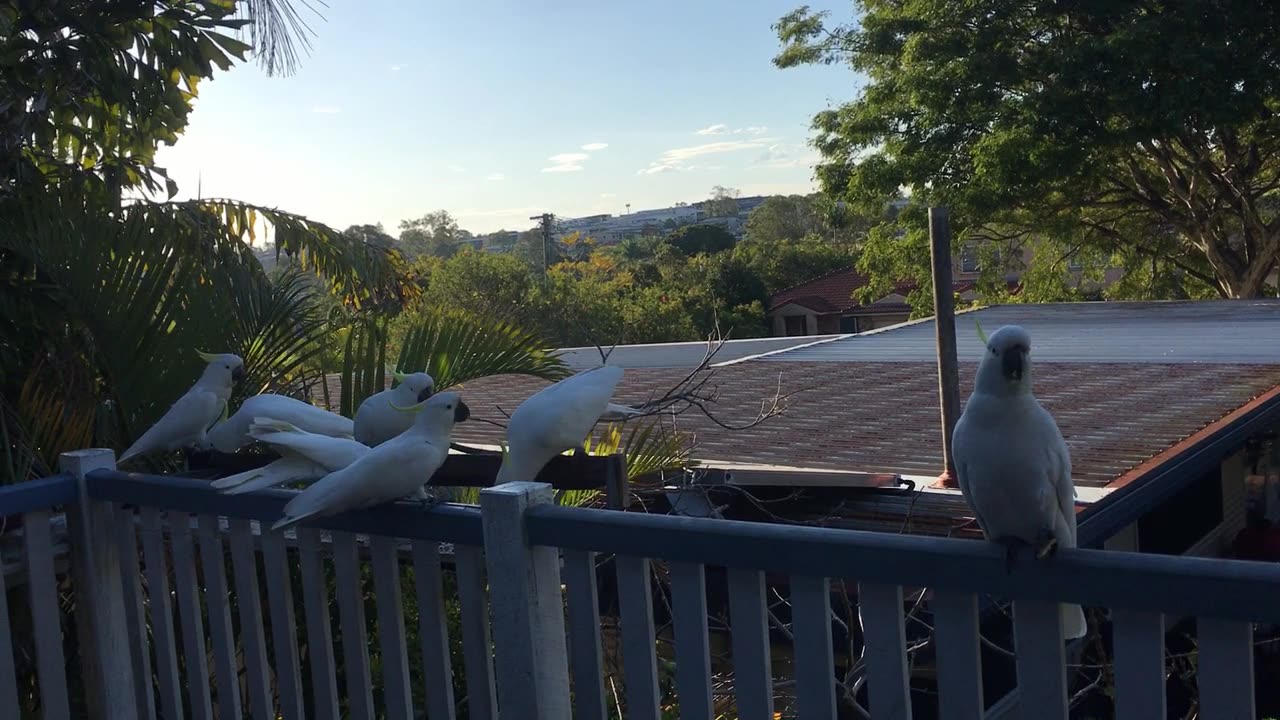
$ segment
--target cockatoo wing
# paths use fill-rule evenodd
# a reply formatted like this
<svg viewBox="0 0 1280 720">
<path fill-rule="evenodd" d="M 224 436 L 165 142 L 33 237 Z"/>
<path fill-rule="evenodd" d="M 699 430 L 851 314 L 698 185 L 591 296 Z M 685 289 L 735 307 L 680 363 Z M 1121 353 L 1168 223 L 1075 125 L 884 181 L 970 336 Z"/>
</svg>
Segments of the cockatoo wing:
<svg viewBox="0 0 1280 720">
<path fill-rule="evenodd" d="M 202 440 L 206 431 L 220 416 L 225 405 L 217 393 L 196 385 L 175 402 L 168 411 L 124 452 L 118 461 L 122 463 L 136 456 L 154 452 L 165 452 L 195 445 Z"/>
</svg>

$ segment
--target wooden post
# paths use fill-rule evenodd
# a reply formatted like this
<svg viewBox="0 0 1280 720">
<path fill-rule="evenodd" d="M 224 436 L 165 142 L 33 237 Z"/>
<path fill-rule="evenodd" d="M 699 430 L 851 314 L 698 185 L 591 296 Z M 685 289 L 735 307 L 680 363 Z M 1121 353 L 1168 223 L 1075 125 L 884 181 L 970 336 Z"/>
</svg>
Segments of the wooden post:
<svg viewBox="0 0 1280 720">
<path fill-rule="evenodd" d="M 630 505 L 630 490 L 626 464 L 625 455 L 618 453 L 609 457 L 605 477 L 607 505 L 610 509 L 624 510 Z"/>
<path fill-rule="evenodd" d="M 511 713 L 530 720 L 559 720 L 571 716 L 566 638 L 558 548 L 528 545 L 523 514 L 528 507 L 553 503 L 553 491 L 549 484 L 516 482 L 482 490 L 481 496 L 486 562 L 489 579 L 499 705 L 505 716 Z"/>
<path fill-rule="evenodd" d="M 67 512 L 71 548 L 72 572 L 77 594 L 76 626 L 80 644 L 81 668 L 87 695 L 87 708 L 91 718 L 140 717 L 135 695 L 132 662 L 120 660 L 132 657 L 129 643 L 139 640 L 128 636 L 120 554 L 112 532 L 115 520 L 111 503 L 90 500 L 85 479 L 90 472 L 101 469 L 115 470 L 115 453 L 109 449 L 88 449 L 60 454 L 60 470 L 76 477 L 79 489 L 79 502 Z"/>
<path fill-rule="evenodd" d="M 935 319 L 944 466 L 940 484 L 945 487 L 957 487 L 951 445 L 953 432 L 960 413 L 959 381 L 954 309 L 954 288 L 952 272 L 951 235 L 946 208 L 931 207 L 928 211 Z"/>
</svg>

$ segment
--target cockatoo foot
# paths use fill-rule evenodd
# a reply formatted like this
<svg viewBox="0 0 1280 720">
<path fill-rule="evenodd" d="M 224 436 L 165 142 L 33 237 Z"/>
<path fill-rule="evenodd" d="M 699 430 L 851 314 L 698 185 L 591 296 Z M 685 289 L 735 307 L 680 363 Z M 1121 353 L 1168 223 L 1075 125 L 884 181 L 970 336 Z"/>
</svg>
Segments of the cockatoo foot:
<svg viewBox="0 0 1280 720">
<path fill-rule="evenodd" d="M 1057 550 L 1057 541 L 1050 531 L 1045 531 L 1037 538 L 1036 549 L 1036 556 L 1038 560 L 1042 560 L 1055 554 Z"/>
</svg>

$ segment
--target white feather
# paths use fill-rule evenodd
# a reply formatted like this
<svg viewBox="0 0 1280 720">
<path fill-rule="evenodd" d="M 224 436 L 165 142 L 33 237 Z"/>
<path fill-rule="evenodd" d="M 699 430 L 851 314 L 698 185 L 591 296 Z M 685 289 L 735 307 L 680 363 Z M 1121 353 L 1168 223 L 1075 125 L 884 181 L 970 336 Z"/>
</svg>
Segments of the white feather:
<svg viewBox="0 0 1280 720">
<path fill-rule="evenodd" d="M 624 372 L 616 366 L 604 366 L 575 374 L 535 393 L 517 407 L 508 421 L 507 452 L 496 480 L 498 484 L 522 480 L 533 480 L 545 465 L 557 455 L 571 449 L 579 448 L 609 408 L 612 395 Z"/>
<path fill-rule="evenodd" d="M 1052 416 L 1040 404 L 1031 391 L 1029 360 L 1024 366 L 1020 380 L 1003 376 L 1001 355 L 1006 347 L 1020 344 L 1030 349 L 1030 336 L 1019 327 L 1005 327 L 992 334 L 978 372 L 975 388 L 954 431 L 952 447 L 960 488 L 989 540 L 1012 537 L 1035 544 L 1043 534 L 1051 532 L 1060 548 L 1076 547 L 1076 521 L 1069 449 Z M 1063 635 L 1068 639 L 1080 638 L 1088 631 L 1084 614 L 1079 605 L 1062 605 Z"/>
<path fill-rule="evenodd" d="M 423 486 L 445 461 L 454 420 L 455 409 L 461 400 L 457 393 L 440 393 L 425 402 L 410 429 L 364 454 L 347 467 L 325 476 L 303 491 L 286 505 L 283 517 L 273 525 L 273 529 L 281 529 L 304 519 L 330 516 L 348 511 L 368 508 L 411 495 L 422 495 Z"/>
<path fill-rule="evenodd" d="M 274 448 L 282 456 L 265 466 L 214 481 L 211 486 L 228 494 L 242 494 L 287 483 L 312 482 L 331 472 L 344 468 L 369 451 L 368 447 L 353 440 L 309 433 L 283 421 L 257 417 L 250 426 L 249 436 Z"/>
<path fill-rule="evenodd" d="M 171 406 L 169 410 L 121 455 L 118 462 L 122 463 L 134 457 L 155 452 L 166 452 L 184 448 L 202 446 L 206 441 L 206 432 L 219 418 L 224 410 L 234 384 L 233 371 L 243 368 L 243 362 L 235 355 L 226 354 L 214 357 L 208 364 L 197 382 Z"/>
<path fill-rule="evenodd" d="M 226 453 L 233 453 L 250 442 L 249 428 L 255 418 L 265 418 L 284 421 L 308 432 L 334 437 L 352 438 L 353 434 L 353 424 L 351 420 L 302 401 L 282 395 L 262 394 L 247 398 L 234 415 L 209 430 L 207 442 L 216 450 Z"/>
<path fill-rule="evenodd" d="M 408 429 L 413 424 L 413 415 L 397 411 L 391 406 L 408 407 L 420 403 L 419 394 L 434 387 L 434 381 L 428 373 L 413 373 L 408 375 L 394 388 L 385 390 L 370 396 L 360 405 L 354 417 L 354 439 L 370 447 L 374 447 L 397 436 Z"/>
</svg>

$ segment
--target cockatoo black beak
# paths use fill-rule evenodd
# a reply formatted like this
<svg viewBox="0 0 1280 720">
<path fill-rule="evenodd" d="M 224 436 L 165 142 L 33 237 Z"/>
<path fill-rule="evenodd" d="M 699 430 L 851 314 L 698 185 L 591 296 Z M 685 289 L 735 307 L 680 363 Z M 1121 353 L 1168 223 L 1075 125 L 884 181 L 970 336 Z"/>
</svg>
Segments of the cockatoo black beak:
<svg viewBox="0 0 1280 720">
<path fill-rule="evenodd" d="M 231 373 L 231 379 L 235 382 L 240 382 L 245 377 L 244 368 L 241 366 L 233 369 Z"/>
<path fill-rule="evenodd" d="M 1005 377 L 1012 380 L 1020 380 L 1024 372 L 1024 360 L 1027 349 L 1019 345 L 1015 345 L 1005 349 L 1002 355 L 1001 360 L 1002 372 Z"/>
<path fill-rule="evenodd" d="M 421 403 L 427 400 L 432 394 L 432 387 L 426 387 L 418 394 L 417 398 L 417 402 Z"/>
<path fill-rule="evenodd" d="M 470 412 L 468 407 L 465 402 L 459 401 L 454 413 L 454 418 L 455 422 L 462 422 L 468 420 L 470 416 Z"/>
</svg>

